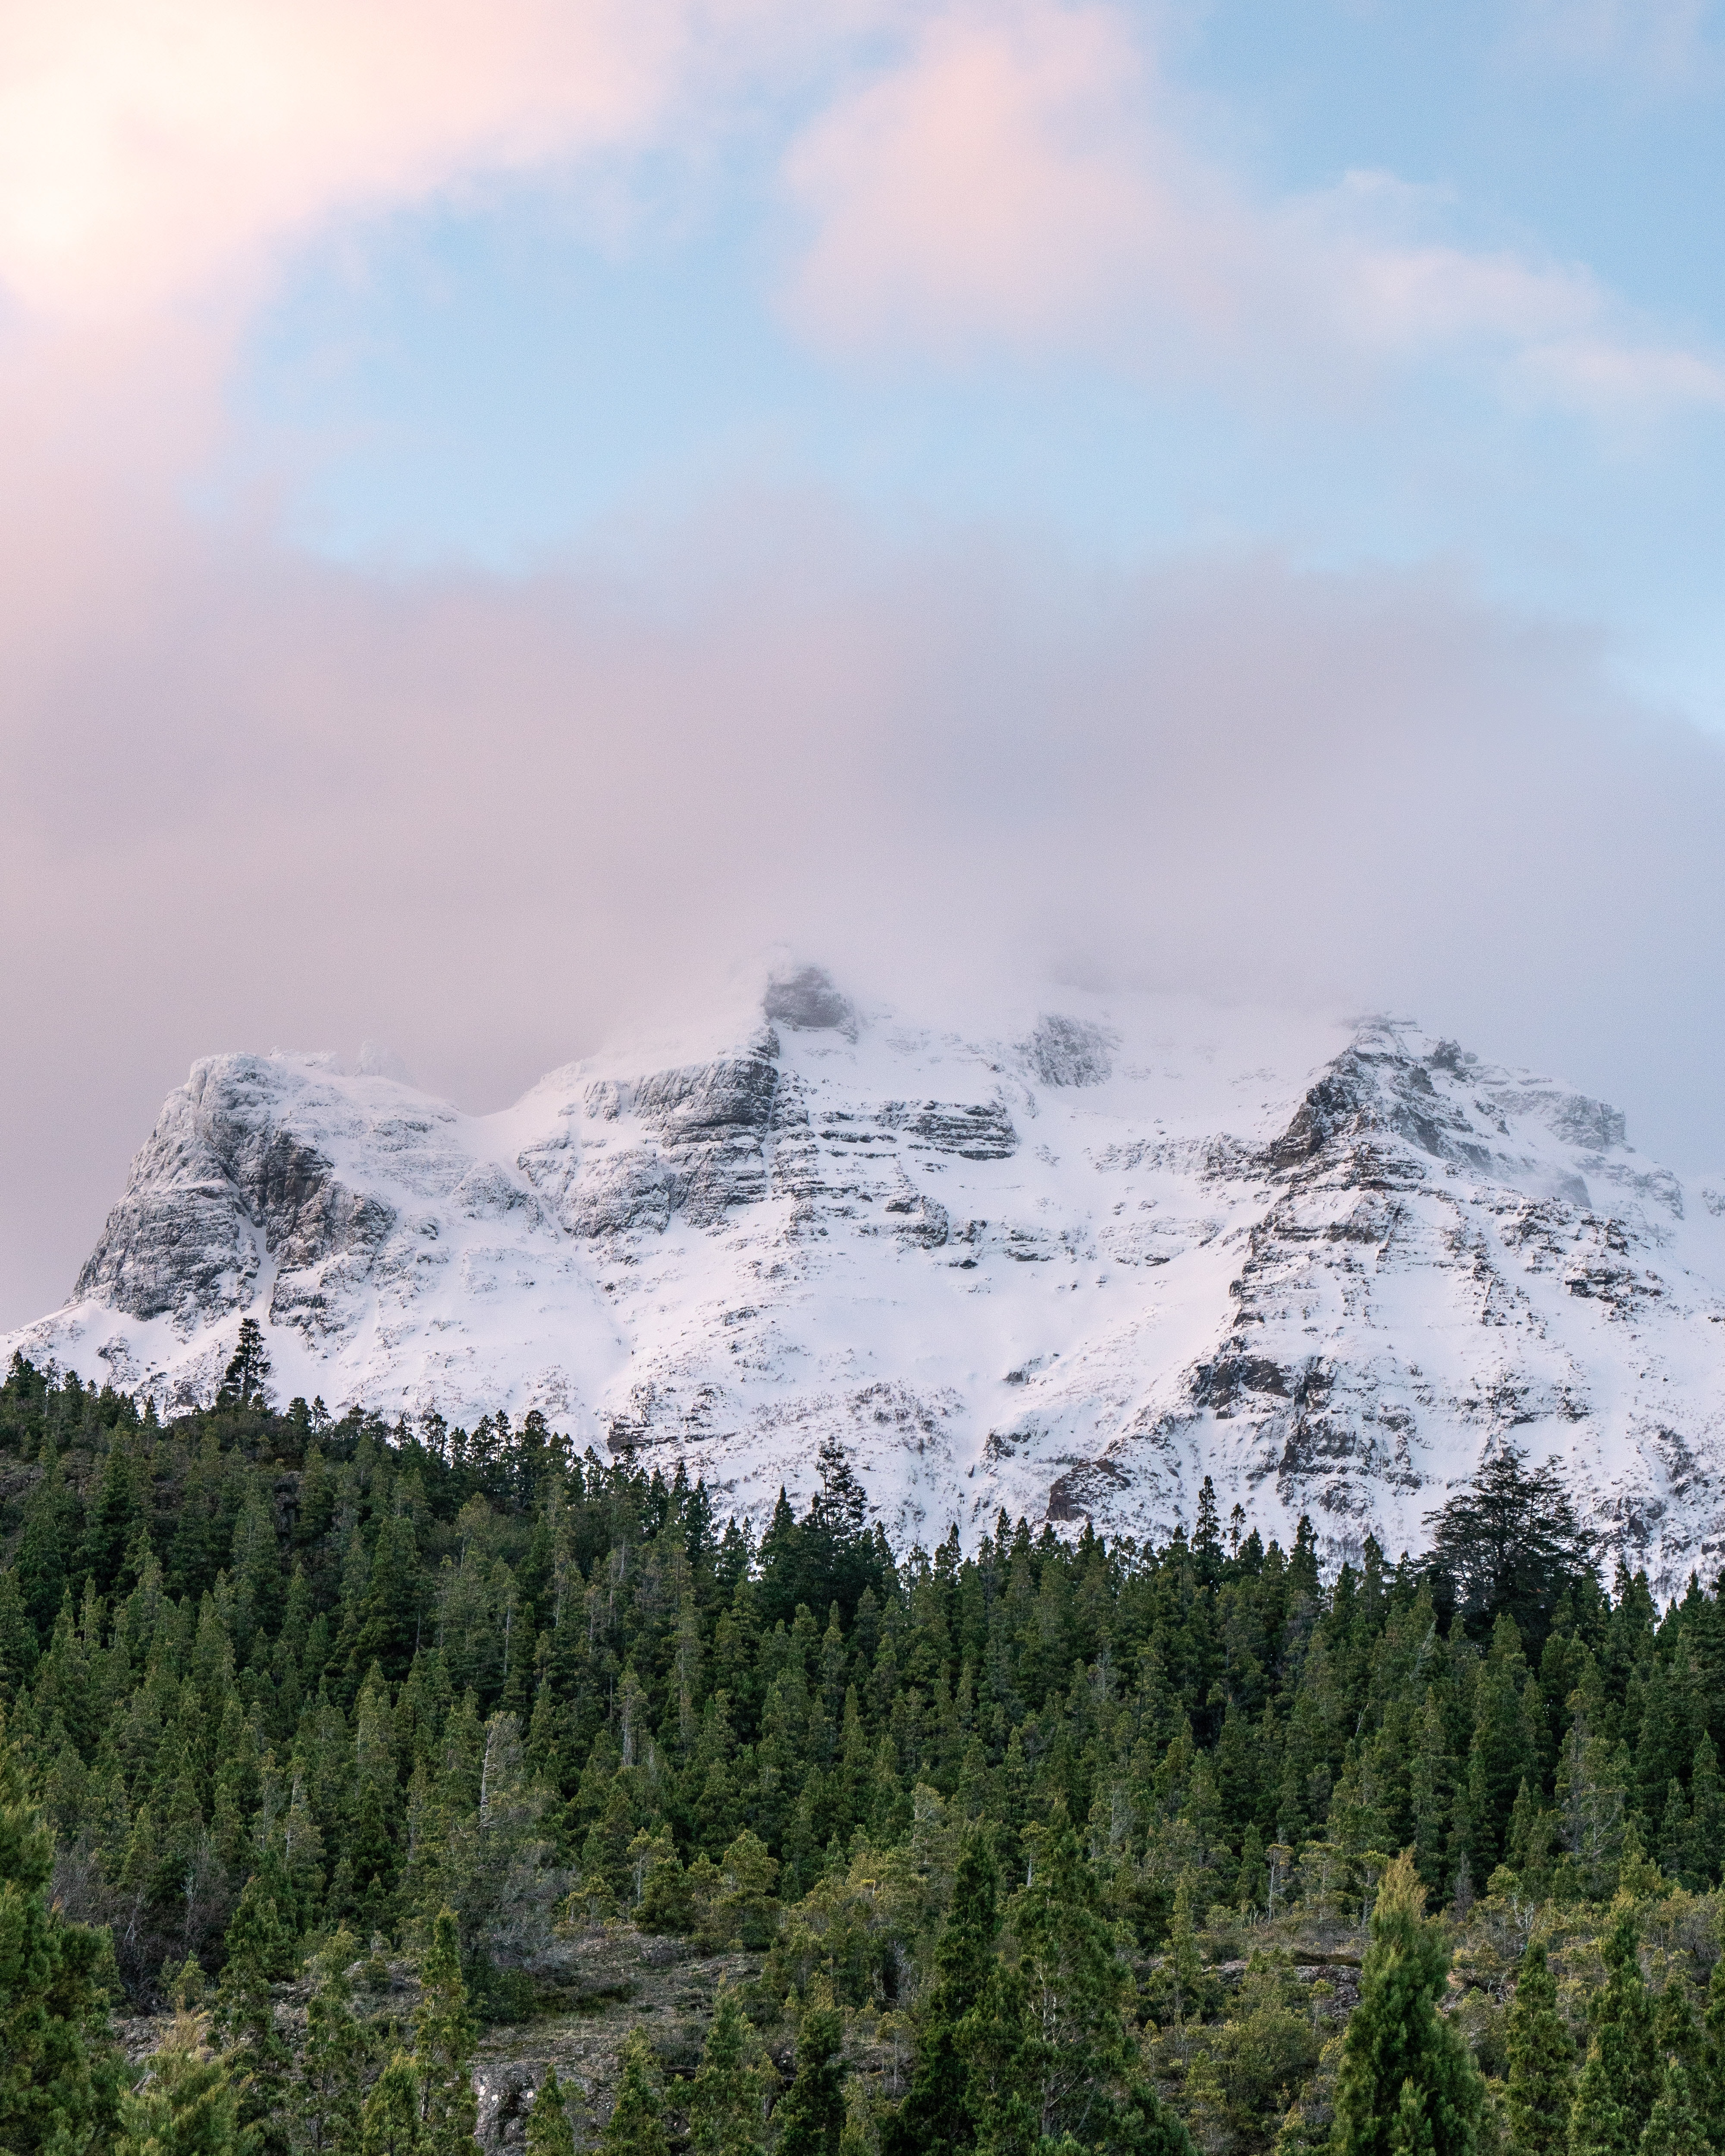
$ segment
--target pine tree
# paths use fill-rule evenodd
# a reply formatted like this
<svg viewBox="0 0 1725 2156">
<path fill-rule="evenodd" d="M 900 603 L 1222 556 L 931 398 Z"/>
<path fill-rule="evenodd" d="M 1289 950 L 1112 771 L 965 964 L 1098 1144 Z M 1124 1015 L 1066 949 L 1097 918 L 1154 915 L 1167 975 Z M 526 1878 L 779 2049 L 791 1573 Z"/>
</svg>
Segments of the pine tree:
<svg viewBox="0 0 1725 2156">
<path fill-rule="evenodd" d="M 1141 2076 L 1129 2079 L 1123 2097 L 1117 2102 L 1101 2143 L 1111 2156 L 1195 2156 L 1193 2142 L 1183 2122 Z"/>
<path fill-rule="evenodd" d="M 208 2049 L 204 2017 L 182 2012 L 176 2018 L 163 2044 L 149 2061 L 146 2076 L 138 2091 L 123 2097 L 117 2156 L 234 2156 L 242 2148 L 235 2091 L 227 2063 Z M 59 2144 L 69 2149 L 80 2144 L 69 2140 Z"/>
<path fill-rule="evenodd" d="M 271 1366 L 259 1326 L 254 1319 L 248 1316 L 241 1320 L 235 1353 L 228 1364 L 217 1396 L 216 1405 L 221 1409 L 267 1407 Z"/>
<path fill-rule="evenodd" d="M 129 1551 L 133 1548 L 141 1513 L 132 1460 L 126 1445 L 117 1440 L 110 1444 L 97 1486 L 86 1508 L 83 1539 L 76 1560 L 76 1573 L 94 1577 L 98 1594 L 110 1595 L 117 1586 L 123 1594 L 134 1582 L 124 1577 Z"/>
<path fill-rule="evenodd" d="M 1658 2083 L 1651 2010 L 1640 1972 L 1636 1929 L 1633 1915 L 1625 1910 L 1615 1921 L 1600 1944 L 1608 1980 L 1594 1995 L 1589 2009 L 1590 2041 L 1577 2088 L 1570 2123 L 1570 2156 L 1634 2156 L 1648 2120 Z"/>
<path fill-rule="evenodd" d="M 1026 2061 L 1040 2136 L 1056 2138 L 1066 2133 L 1088 2143 L 1100 2138 L 1112 2116 L 1112 2101 L 1122 2086 L 1129 2060 L 1122 2010 L 1129 1976 L 1101 1910 L 1097 1881 L 1061 1804 L 1055 1804 L 1050 1827 L 1033 1830 L 1034 1869 L 1031 1881 L 1015 1900 L 1013 1916 L 1030 2025 Z"/>
<path fill-rule="evenodd" d="M 982 2156 L 1028 2156 L 1037 2147 L 1040 2125 L 1029 1982 L 1022 1971 L 996 1960 L 978 2005 L 960 2025 L 959 2041 L 969 2069 L 968 2094 L 978 2119 L 978 2148 Z"/>
<path fill-rule="evenodd" d="M 766 2097 L 771 2072 L 758 2037 L 744 2014 L 739 1994 L 726 1982 L 719 1989 L 700 2066 L 690 2088 L 689 2111 L 691 2145 L 696 2156 L 757 2156 L 762 2143 Z"/>
<path fill-rule="evenodd" d="M 1427 2112 L 1425 2096 L 1412 2076 L 1404 2078 L 1390 2128 L 1388 2145 L 1392 2156 L 1433 2156 L 1435 2137 L 1434 2125 Z"/>
<path fill-rule="evenodd" d="M 829 1997 L 813 1994 L 804 2007 L 798 2030 L 795 2075 L 792 2086 L 776 2107 L 773 2121 L 778 2132 L 773 2156 L 837 2156 L 845 2119 L 845 2078 L 846 2070 L 842 2053 L 843 2020 Z"/>
<path fill-rule="evenodd" d="M 536 2093 L 527 2121 L 526 2137 L 526 2156 L 574 2156 L 575 2143 L 572 2127 L 568 2117 L 565 2098 L 554 2066 L 551 2066 Z"/>
<path fill-rule="evenodd" d="M 952 1905 L 936 1948 L 933 1979 L 920 2015 L 915 2064 L 909 2091 L 882 2136 L 883 2156 L 953 2156 L 974 2146 L 978 2123 L 969 2090 L 969 2069 L 959 2044 L 959 2025 L 978 2004 L 995 1958 L 999 1930 L 998 1872 L 988 1835 L 978 1830 L 968 1837 L 955 1873 Z"/>
<path fill-rule="evenodd" d="M 0 1571 L 0 1699 L 8 1707 L 14 1705 L 36 1667 L 39 1652 L 36 1632 L 25 1609 L 17 1568 Z"/>
<path fill-rule="evenodd" d="M 1543 1942 L 1531 1940 L 1522 1955 L 1507 2027 L 1508 2073 L 1505 2101 L 1513 2156 L 1563 2156 L 1574 2087 L 1574 2043 L 1557 2005 L 1557 1990 Z"/>
<path fill-rule="evenodd" d="M 1712 1974 L 1702 2030 L 1699 2066 L 1692 2092 L 1697 2100 L 1707 2138 L 1715 2150 L 1725 2149 L 1725 1958 L 1715 1963 Z"/>
<path fill-rule="evenodd" d="M 1502 1857 L 1512 1801 L 1532 1761 L 1517 1679 L 1527 1680 L 1514 1620 L 1506 1613 L 1497 1618 L 1491 1650 L 1476 1681 L 1475 1723 L 1468 1761 L 1467 1798 L 1471 1844 L 1468 1851 L 1472 1876 L 1482 1888 Z"/>
<path fill-rule="evenodd" d="M 241 2076 L 240 2118 L 249 2143 L 264 2156 L 282 2156 L 287 2147 L 284 2106 L 289 2052 L 276 2027 L 271 1991 L 272 1979 L 289 1973 L 292 1961 L 288 1938 L 278 1919 L 275 1902 L 255 1874 L 244 1888 L 226 1935 L 226 1959 L 218 1993 L 218 2017 Z"/>
<path fill-rule="evenodd" d="M 1192 1907 L 1193 1874 L 1183 1871 L 1177 1881 L 1168 1946 L 1167 1965 L 1173 1988 L 1173 2002 L 1176 2028 L 1183 2027 L 1187 2011 L 1196 2005 L 1203 1965 L 1199 1951 Z"/>
<path fill-rule="evenodd" d="M 1527 1473 L 1524 1454 L 1508 1448 L 1482 1464 L 1469 1486 L 1426 1520 L 1435 1536 L 1429 1563 L 1465 1611 L 1478 1617 L 1505 1611 L 1514 1618 L 1522 1638 L 1542 1645 L 1555 1606 L 1571 1584 L 1588 1577 L 1597 1539 L 1580 1522 L 1559 1471 L 1552 1465 Z"/>
<path fill-rule="evenodd" d="M 355 1956 L 355 1941 L 345 1933 L 337 1936 L 317 1965 L 317 1981 L 307 2006 L 306 2026 L 299 2075 L 292 2093 L 293 2145 L 308 2156 L 347 2156 L 359 2143 L 363 2074 L 367 2051 L 365 2035 L 352 2011 L 346 1968 Z"/>
<path fill-rule="evenodd" d="M 1334 2156 L 1384 2156 L 1416 2146 L 1435 2156 L 1474 2156 L 1484 2095 L 1483 2082 L 1461 2036 L 1436 2010 L 1447 1982 L 1448 1955 L 1437 1924 L 1424 1917 L 1425 1888 L 1419 1881 L 1411 1855 L 1406 1852 L 1388 1867 L 1380 1886 L 1362 1973 L 1360 2000 L 1345 2030 L 1335 2097 Z"/>
<path fill-rule="evenodd" d="M 108 2027 L 101 1975 L 106 1936 L 90 1928 L 66 1923 L 48 1902 L 54 1860 L 51 1838 L 38 1810 L 27 1800 L 18 1759 L 0 1730 L 0 2147 L 13 2156 L 104 2143 L 113 2132 L 121 2085 L 121 2063 Z"/>
<path fill-rule="evenodd" d="M 1695 1749 L 1692 1775 L 1691 1868 L 1696 1885 L 1702 1888 L 1709 1887 L 1718 1876 L 1722 1852 L 1725 1852 L 1725 1784 L 1722 1781 L 1717 1751 L 1709 1734 L 1703 1729 Z"/>
<path fill-rule="evenodd" d="M 1693 2101 L 1689 2075 L 1680 2060 L 1667 2061 L 1660 2090 L 1640 2142 L 1640 2156 L 1710 2156 L 1710 2147 Z"/>
<path fill-rule="evenodd" d="M 424 2156 L 428 2146 L 421 2121 L 421 2089 L 411 2060 L 398 2051 L 373 2085 L 363 2104 L 359 2143 L 360 2156 Z"/>
<path fill-rule="evenodd" d="M 15 1561 L 24 1610 L 33 1625 L 39 1642 L 46 1640 L 52 1633 L 66 1589 L 70 1504 L 54 1445 L 50 1438 L 44 1450 L 41 1472 L 24 1503 L 23 1537 Z"/>
<path fill-rule="evenodd" d="M 622 2071 L 616 2101 L 600 2140 L 604 2156 L 669 2156 L 669 2144 L 664 2122 L 658 2072 L 652 2050 L 644 2033 L 637 2028 L 627 2039 L 622 2054 Z"/>
<path fill-rule="evenodd" d="M 420 2116 L 425 2156 L 472 2156 L 477 2116 L 470 2065 L 475 2038 L 461 1969 L 456 1920 L 446 1907 L 438 1912 L 420 1972 L 421 1999 L 414 2016 L 414 2065 L 419 2085 Z"/>
</svg>

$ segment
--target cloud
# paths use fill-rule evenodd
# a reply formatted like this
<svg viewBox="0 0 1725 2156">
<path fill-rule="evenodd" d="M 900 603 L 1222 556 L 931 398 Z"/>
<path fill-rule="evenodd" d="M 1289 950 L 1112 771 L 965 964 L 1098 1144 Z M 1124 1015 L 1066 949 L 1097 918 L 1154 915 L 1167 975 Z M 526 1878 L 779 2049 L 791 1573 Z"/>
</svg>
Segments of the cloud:
<svg viewBox="0 0 1725 2156">
<path fill-rule="evenodd" d="M 828 348 L 967 355 L 1002 343 L 1043 352 L 1086 351 L 1138 375 L 1210 375 L 1219 363 L 1240 382 L 1314 382 L 1340 363 L 1350 375 L 1393 362 L 1461 363 L 1519 392 L 1594 411 L 1725 403 L 1725 362 L 1665 342 L 1640 326 L 1586 269 L 1447 244 L 1430 233 L 1445 204 L 1387 174 L 1355 172 L 1322 192 L 1258 202 L 1209 157 L 1158 81 L 1135 23 L 1115 7 L 1022 0 L 984 8 L 963 1 L 922 19 L 891 65 L 855 85 L 808 123 L 786 155 L 783 180 L 808 235 L 784 294 L 790 319 Z"/>
<path fill-rule="evenodd" d="M 1343 370 L 1435 361 L 1484 371 L 1515 394 L 1607 411 L 1716 405 L 1725 397 L 1725 366 L 1640 324 L 1584 268 L 1453 245 L 1437 234 L 1447 206 L 1385 174 L 1354 174 L 1318 194 L 1260 201 L 1223 167 L 1160 77 L 1142 17 L 1100 0 L 842 0 L 815 22 L 786 0 L 177 0 L 141 12 L 125 0 L 72 0 L 49 10 L 0 0 L 0 286 L 15 329 L 159 322 L 196 303 L 213 342 L 229 341 L 285 251 L 342 218 L 370 217 L 498 175 L 629 162 L 670 147 L 688 155 L 727 128 L 791 129 L 783 181 L 808 234 L 784 295 L 790 317 L 823 346 L 965 357 L 999 346 L 1097 353 L 1132 373 L 1213 378 L 1219 364 L 1240 388 L 1292 376 L 1305 393 Z M 1656 18 L 1661 53 L 1698 33 L 1697 10 L 1674 4 L 1643 13 L 1527 0 L 1543 34 L 1607 45 Z"/>
<path fill-rule="evenodd" d="M 1396 1001 L 1498 1053 L 1553 1062 L 1686 1144 L 1725 1154 L 1707 1123 L 1725 1018 L 1692 991 L 1719 947 L 1725 784 L 1717 750 L 1621 704 L 1588 644 L 1498 614 L 1442 578 L 1301 577 L 1271 557 L 1101 580 L 1003 537 L 889 547 L 823 501 L 730 500 L 653 546 L 630 534 L 629 576 L 583 562 L 513 583 L 463 572 L 397 579 L 304 560 L 275 542 L 268 506 L 217 527 L 187 515 L 182 491 L 218 432 L 231 336 L 280 250 L 336 215 L 413 200 L 482 172 L 662 144 L 729 95 L 814 100 L 785 169 L 811 234 L 790 301 L 808 332 L 845 350 L 1091 349 L 1130 367 L 1327 377 L 1454 352 L 1549 398 L 1707 402 L 1712 362 L 1634 336 L 1587 272 L 1434 241 L 1430 202 L 1377 177 L 1299 200 L 1256 203 L 1209 158 L 1119 9 L 1010 0 L 989 11 L 855 4 L 834 53 L 780 0 L 386 4 L 68 5 L 0 12 L 0 454 L 9 513 L 0 530 L 0 973 L 8 982 L 8 1114 L 0 1132 L 0 1322 L 28 1316 L 63 1293 L 158 1103 L 194 1055 L 226 1046 L 390 1040 L 429 1083 L 490 1106 L 644 1003 L 675 1003 L 740 951 L 783 939 L 880 993 L 933 1000 L 983 974 L 1055 968 L 1342 1007 Z"/>
<path fill-rule="evenodd" d="M 176 0 L 143 9 L 126 0 L 69 0 L 49 8 L 11 0 L 0 9 L 0 285 L 28 316 L 105 316 L 158 308 L 228 276 L 254 274 L 259 251 L 303 235 L 334 212 L 376 213 L 486 172 L 506 172 L 659 141 L 692 97 L 713 97 L 736 64 L 765 69 L 790 12 L 771 0 Z"/>
<path fill-rule="evenodd" d="M 1142 124 L 1147 61 L 1123 18 L 1110 8 L 1008 3 L 1000 8 L 955 9 L 926 18 L 901 64 L 861 82 L 810 123 L 786 157 L 785 180 L 815 228 L 790 296 L 798 316 L 827 337 L 856 343 L 896 336 L 952 344 L 1002 335 L 1062 342 L 1110 317 L 1109 288 L 1118 274 L 1154 275 L 1197 312 L 1223 290 L 1209 264 L 1226 210 L 1220 202 L 1200 217 L 1193 202 L 1202 177 Z"/>
<path fill-rule="evenodd" d="M 1717 85 L 1717 62 L 1707 33 L 1717 13 L 1715 0 L 1514 0 L 1507 12 L 1506 44 L 1511 54 L 1522 60 L 1603 70 L 1664 91 L 1690 92 Z"/>
<path fill-rule="evenodd" d="M 264 536 L 206 532 L 163 509 L 44 525 L 61 557 L 52 582 L 88 603 L 7 610 L 0 944 L 13 1054 L 0 1153 L 0 1214 L 8 1224 L 0 1317 L 21 1318 L 62 1294 L 162 1095 L 196 1055 L 226 1047 L 391 1041 L 422 1079 L 475 1106 L 494 1106 L 643 1005 L 675 1007 L 737 956 L 778 940 L 829 962 L 863 992 L 932 1006 L 983 979 L 1059 970 L 1344 1010 L 1390 1003 L 1495 1055 L 1540 1060 L 1625 1101 L 1640 1139 L 1725 1156 L 1715 1109 L 1725 1014 L 1694 993 L 1725 933 L 1725 762 L 1717 748 L 1623 704 L 1585 639 L 1517 621 L 1432 575 L 1306 576 L 1261 557 L 1103 580 L 1005 541 L 887 547 L 822 503 L 742 499 L 644 549 L 631 575 L 578 564 L 516 584 L 462 572 L 393 582 L 281 556 Z"/>
</svg>

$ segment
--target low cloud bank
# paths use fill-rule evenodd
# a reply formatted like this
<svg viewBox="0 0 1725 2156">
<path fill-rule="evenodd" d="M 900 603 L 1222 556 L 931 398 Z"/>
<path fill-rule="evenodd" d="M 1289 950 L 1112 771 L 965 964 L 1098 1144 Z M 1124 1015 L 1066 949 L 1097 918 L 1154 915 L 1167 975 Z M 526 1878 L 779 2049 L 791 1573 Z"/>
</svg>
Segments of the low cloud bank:
<svg viewBox="0 0 1725 2156">
<path fill-rule="evenodd" d="M 740 956 L 778 942 L 823 958 L 866 993 L 929 1005 L 996 978 L 1070 974 L 1340 1010 L 1395 1008 L 1502 1058 L 1546 1064 L 1627 1106 L 1634 1138 L 1680 1165 L 1723 1160 L 1717 958 L 1725 924 L 1725 757 L 1715 743 L 1625 703 L 1585 639 L 1504 615 L 1435 575 L 1314 576 L 1258 557 L 1106 579 L 998 542 L 889 543 L 811 502 L 732 501 L 636 556 L 629 578 L 577 566 L 513 584 L 463 573 L 398 582 L 321 566 L 177 520 L 43 521 L 41 546 L 78 553 L 85 603 L 15 617 L 8 631 L 0 966 L 11 985 L 11 1118 L 0 1138 L 0 1322 L 25 1318 L 64 1295 L 162 1094 L 196 1054 L 230 1047 L 392 1042 L 421 1079 L 473 1106 L 492 1106 L 622 1020 L 702 992 Z"/>
</svg>

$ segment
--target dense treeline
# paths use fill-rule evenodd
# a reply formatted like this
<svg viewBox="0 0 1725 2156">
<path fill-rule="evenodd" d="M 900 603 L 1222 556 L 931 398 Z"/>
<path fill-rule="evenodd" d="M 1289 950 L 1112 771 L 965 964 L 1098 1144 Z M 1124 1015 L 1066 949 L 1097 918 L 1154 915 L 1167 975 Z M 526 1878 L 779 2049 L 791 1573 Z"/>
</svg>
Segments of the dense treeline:
<svg viewBox="0 0 1725 2156">
<path fill-rule="evenodd" d="M 464 1430 L 268 1405 L 261 1342 L 250 1327 L 214 1408 L 161 1422 L 153 1404 L 15 1362 L 0 1392 L 0 1686 L 12 1746 L 53 1836 L 54 1922 L 85 1988 L 67 2025 L 94 2028 L 100 1960 L 136 2009 L 184 2010 L 143 2097 L 93 2069 L 74 2146 L 102 2147 L 177 2087 L 269 2148 L 462 2146 L 468 2016 L 523 2017 L 557 1994 L 561 1938 L 613 1921 L 760 1957 L 749 1991 L 721 2002 L 699 2087 L 670 2092 L 638 2046 L 606 2136 L 616 2156 L 686 2134 L 706 2156 L 871 2154 L 1183 2148 L 1186 2128 L 1209 2153 L 1402 2133 L 1409 2148 L 1481 2148 L 1500 2129 L 1531 2153 L 1559 2099 L 1567 2136 L 1585 1993 L 1635 2022 L 1643 2090 L 1611 2130 L 1633 2156 L 1658 2100 L 1704 2109 L 1725 2017 L 1704 2018 L 1725 1840 L 1725 1609 L 1697 1584 L 1662 1614 L 1639 1574 L 1604 1590 L 1558 1486 L 1506 1455 L 1444 1514 L 1432 1557 L 1393 1565 L 1376 1547 L 1327 1580 L 1306 1522 L 1286 1551 L 1219 1516 L 1207 1482 L 1192 1531 L 1153 1551 L 1000 1520 L 974 1549 L 891 1550 L 836 1445 L 802 1517 L 783 1499 L 758 1543 L 683 1474 L 576 1455 L 537 1414 Z M 343 1974 L 367 1951 L 419 1962 L 425 2030 L 367 2034 Z M 1389 1984 L 1411 2063 L 1385 2093 L 1349 2066 Z M 1440 2015 L 1449 1961 L 1427 1900 L 1488 1964 L 1478 2005 Z M 1553 2082 L 1538 2104 L 1516 2092 L 1513 2016 L 1547 1984 L 1555 2001 L 1532 2048 Z M 1339 2039 L 1323 2006 L 1376 1904 L 1361 2004 Z M 287 2060 L 270 1990 L 304 1971 L 316 1984 L 300 2059 Z M 1661 2035 L 1640 1986 L 1646 1940 L 1683 1934 L 1661 1961 Z M 759 2045 L 788 2015 L 798 2063 L 783 2093 Z M 1506 1972 L 1534 1933 L 1559 1967 L 1512 1990 Z M 209 2052 L 210 2027 L 240 2049 L 243 2089 Z"/>
</svg>

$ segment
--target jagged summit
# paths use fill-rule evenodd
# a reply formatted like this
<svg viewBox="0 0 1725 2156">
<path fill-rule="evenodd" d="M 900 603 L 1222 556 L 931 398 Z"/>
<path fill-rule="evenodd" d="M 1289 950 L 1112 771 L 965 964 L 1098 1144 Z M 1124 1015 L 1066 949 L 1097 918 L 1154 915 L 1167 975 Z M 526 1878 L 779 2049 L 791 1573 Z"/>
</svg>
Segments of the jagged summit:
<svg viewBox="0 0 1725 2156">
<path fill-rule="evenodd" d="M 1191 1520 L 1203 1475 L 1265 1532 L 1286 1535 L 1303 1510 L 1336 1552 L 1375 1530 L 1393 1551 L 1420 1543 L 1423 1516 L 1490 1446 L 1557 1454 L 1607 1533 L 1668 1586 L 1725 1548 L 1725 1203 L 1639 1157 L 1617 1110 L 1384 1018 L 1342 1027 L 1158 999 L 1066 994 L 958 1031 L 913 1024 L 803 965 L 680 1045 L 639 1044 L 554 1071 L 508 1111 L 475 1118 L 386 1074 L 383 1056 L 222 1055 L 200 1062 L 166 1104 L 67 1305 L 6 1344 L 177 1400 L 211 1394 L 244 1313 L 261 1319 L 282 1390 L 457 1419 L 538 1405 L 584 1444 L 685 1459 L 744 1509 L 807 1483 L 822 1438 L 841 1436 L 891 1529 L 927 1538 L 1010 1512 L 1146 1534 Z"/>
<path fill-rule="evenodd" d="M 853 1008 L 824 968 L 811 964 L 770 978 L 762 999 L 763 1014 L 768 1020 L 801 1030 L 819 1031 L 836 1030 L 855 1039 L 857 1021 Z"/>
</svg>

